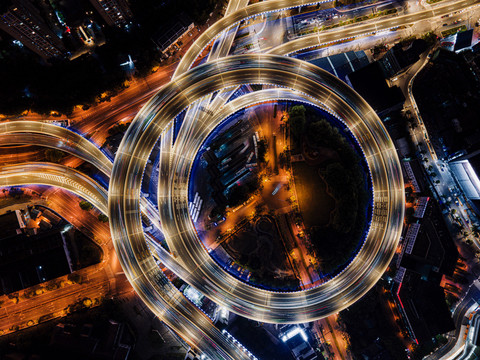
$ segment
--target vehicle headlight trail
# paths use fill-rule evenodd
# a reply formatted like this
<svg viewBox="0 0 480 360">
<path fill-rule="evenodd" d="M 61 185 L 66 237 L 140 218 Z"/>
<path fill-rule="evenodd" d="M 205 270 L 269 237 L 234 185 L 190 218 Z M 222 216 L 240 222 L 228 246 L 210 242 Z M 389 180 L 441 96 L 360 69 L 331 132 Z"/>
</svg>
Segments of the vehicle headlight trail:
<svg viewBox="0 0 480 360">
<path fill-rule="evenodd" d="M 113 243 L 127 278 L 148 307 L 192 346 L 200 350 L 212 359 L 246 359 L 251 358 L 222 334 L 211 321 L 173 286 L 159 268 L 145 239 L 140 213 L 146 199 L 140 199 L 140 189 L 147 160 L 158 138 L 166 138 L 165 131 L 172 127 L 173 119 L 182 111 L 189 108 L 191 118 L 183 123 L 176 141 L 167 142 L 162 154 L 168 157 L 168 165 L 158 184 L 159 214 L 163 231 L 172 254 L 156 247 L 158 258 L 171 270 L 211 299 L 233 312 L 249 318 L 267 322 L 290 323 L 311 321 L 340 311 L 365 294 L 380 278 L 394 254 L 403 224 L 404 208 L 403 178 L 395 148 L 380 120 L 370 106 L 354 91 L 340 80 L 311 64 L 281 56 L 312 47 L 435 18 L 477 4 L 479 0 L 462 0 L 415 13 L 328 30 L 293 40 L 270 50 L 271 55 L 246 55 L 220 58 L 228 53 L 232 38 L 211 59 L 221 58 L 188 71 L 207 45 L 243 20 L 266 13 L 311 4 L 325 3 L 329 7 L 329 1 L 289 0 L 272 0 L 243 7 L 248 1 L 232 2 L 225 17 L 213 25 L 198 38 L 179 63 L 171 82 L 163 87 L 138 113 L 122 141 L 113 164 L 102 152 L 86 139 L 68 130 L 46 124 L 19 121 L 0 123 L 0 138 L 13 144 L 22 142 L 21 136 L 27 134 L 23 142 L 55 147 L 71 153 L 93 164 L 110 178 L 109 192 L 81 173 L 58 165 L 33 163 L 1 168 L 0 185 L 7 186 L 36 183 L 62 187 L 75 192 L 109 215 Z M 337 277 L 315 288 L 297 292 L 278 292 L 259 289 L 235 278 L 222 269 L 208 254 L 198 238 L 188 211 L 188 188 L 190 171 L 198 149 L 213 129 L 225 118 L 244 107 L 263 102 L 284 99 L 309 103 L 323 108 L 341 119 L 359 142 L 371 173 L 374 202 L 371 227 L 364 244 L 355 258 Z M 232 101 L 227 100 L 237 87 L 246 84 L 274 85 L 278 88 L 257 91 L 243 95 Z M 208 106 L 209 113 L 200 111 L 200 104 Z M 48 144 L 50 139 L 55 139 L 56 144 Z"/>
<path fill-rule="evenodd" d="M 229 57 L 197 67 L 168 84 L 148 102 L 133 121 L 119 148 L 114 164 L 109 190 L 109 211 L 113 241 L 123 263 L 131 273 L 127 275 L 136 287 L 154 292 L 154 284 L 145 277 L 133 278 L 133 274 L 154 274 L 160 271 L 147 249 L 139 214 L 139 199 L 142 176 L 149 155 L 154 145 L 175 116 L 201 97 L 224 88 L 246 84 L 266 84 L 286 87 L 316 99 L 342 118 L 360 143 L 371 171 L 374 193 L 374 204 L 372 225 L 364 245 L 350 265 L 334 279 L 313 289 L 289 293 L 275 292 L 255 288 L 232 277 L 211 259 L 199 241 L 188 212 L 187 197 L 188 175 L 197 150 L 202 141 L 221 119 L 212 122 L 206 117 L 203 122 L 190 123 L 193 142 L 177 141 L 183 147 L 174 149 L 172 162 L 173 166 L 169 179 L 168 197 L 159 197 L 159 208 L 162 228 L 168 241 L 174 246 L 176 255 L 189 274 L 187 281 L 216 302 L 235 312 L 252 319 L 269 322 L 304 322 L 320 318 L 339 311 L 354 302 L 376 283 L 393 256 L 402 226 L 404 206 L 403 185 L 399 162 L 394 147 L 379 118 L 367 103 L 348 86 L 332 75 L 310 64 L 293 59 L 271 55 L 244 55 Z"/>
</svg>

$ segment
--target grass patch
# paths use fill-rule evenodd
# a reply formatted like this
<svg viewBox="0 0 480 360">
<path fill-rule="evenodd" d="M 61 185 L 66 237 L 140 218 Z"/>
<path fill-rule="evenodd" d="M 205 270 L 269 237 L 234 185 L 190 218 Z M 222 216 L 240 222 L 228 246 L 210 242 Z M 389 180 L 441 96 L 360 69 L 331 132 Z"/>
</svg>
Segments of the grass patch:
<svg viewBox="0 0 480 360">
<path fill-rule="evenodd" d="M 293 174 L 298 201 L 306 227 L 319 226 L 325 226 L 329 224 L 331 211 L 335 209 L 335 201 L 327 192 L 327 187 L 325 183 L 318 173 L 318 169 L 303 162 L 294 162 L 292 165 Z"/>
<path fill-rule="evenodd" d="M 467 30 L 467 29 L 466 25 L 461 25 L 441 32 L 442 36 L 443 37 L 447 37 L 456 33 L 462 32 Z"/>
</svg>

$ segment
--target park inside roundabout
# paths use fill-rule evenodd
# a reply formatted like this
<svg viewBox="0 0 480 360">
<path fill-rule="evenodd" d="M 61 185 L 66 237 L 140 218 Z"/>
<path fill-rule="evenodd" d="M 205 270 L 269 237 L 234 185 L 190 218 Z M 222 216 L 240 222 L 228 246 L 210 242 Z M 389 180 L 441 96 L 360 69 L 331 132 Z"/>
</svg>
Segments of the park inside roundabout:
<svg viewBox="0 0 480 360">
<path fill-rule="evenodd" d="M 370 226 L 373 202 L 370 172 L 358 142 L 343 121 L 319 106 L 295 100 L 293 95 L 290 100 L 270 101 L 248 106 L 227 117 L 207 137 L 197 153 L 191 170 L 188 188 L 190 213 L 199 238 L 212 258 L 230 274 L 251 285 L 269 290 L 286 291 L 304 290 L 325 283 L 342 271 L 354 258 L 365 241 Z M 234 98 L 247 90 L 241 87 L 230 96 Z M 266 92 L 258 89 L 257 94 L 260 99 Z"/>
</svg>

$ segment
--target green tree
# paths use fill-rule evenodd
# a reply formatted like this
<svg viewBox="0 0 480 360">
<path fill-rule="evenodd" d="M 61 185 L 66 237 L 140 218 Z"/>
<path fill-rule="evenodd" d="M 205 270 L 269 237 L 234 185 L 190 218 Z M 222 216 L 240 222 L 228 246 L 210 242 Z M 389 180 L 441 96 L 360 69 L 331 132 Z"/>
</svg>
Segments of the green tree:
<svg viewBox="0 0 480 360">
<path fill-rule="evenodd" d="M 334 196 L 341 195 L 340 192 L 348 187 L 348 172 L 340 163 L 336 162 L 335 163 L 328 165 L 325 170 L 324 175 L 326 181 L 328 185 L 333 187 Z"/>
<path fill-rule="evenodd" d="M 433 46 L 436 42 L 438 38 L 436 34 L 433 32 L 428 32 L 422 36 L 422 39 L 426 41 L 428 45 L 429 46 Z"/>
<path fill-rule="evenodd" d="M 450 307 L 457 303 L 459 299 L 456 295 L 449 292 L 448 292 L 445 297 L 445 300 L 448 306 Z"/>
<path fill-rule="evenodd" d="M 211 211 L 209 215 L 209 218 L 212 220 L 216 220 L 219 218 L 224 216 L 225 214 L 225 208 L 224 206 L 220 206 L 216 205 Z"/>
<path fill-rule="evenodd" d="M 314 144 L 318 146 L 329 146 L 336 145 L 339 141 L 339 134 L 337 129 L 331 126 L 329 122 L 324 119 L 320 119 L 320 120 L 313 122 L 309 125 L 308 132 L 308 138 L 310 143 Z"/>
<path fill-rule="evenodd" d="M 288 124 L 289 124 L 291 133 L 297 142 L 300 141 L 302 135 L 305 129 L 305 125 L 306 121 L 305 113 L 306 109 L 303 105 L 297 105 L 292 107 L 289 111 L 289 115 Z"/>
<path fill-rule="evenodd" d="M 81 209 L 85 211 L 89 211 L 93 209 L 93 205 L 87 201 L 80 201 L 79 205 Z"/>
<path fill-rule="evenodd" d="M 228 197 L 229 206 L 234 207 L 238 205 L 239 205 L 244 202 L 248 199 L 249 195 L 248 189 L 246 185 L 237 185 L 232 188 Z"/>
<path fill-rule="evenodd" d="M 261 163 L 265 162 L 265 157 L 267 149 L 267 144 L 266 140 L 263 139 L 258 142 L 258 161 Z"/>
<path fill-rule="evenodd" d="M 98 216 L 98 220 L 104 223 L 108 222 L 109 220 L 108 216 L 107 216 L 103 214 L 99 214 Z"/>
<path fill-rule="evenodd" d="M 405 212 L 406 222 L 408 223 L 412 223 L 414 221 L 414 217 L 415 209 L 412 207 L 408 207 Z"/>
<path fill-rule="evenodd" d="M 472 228 L 472 233 L 475 237 L 479 237 L 480 235 L 480 229 L 478 225 L 477 224 L 473 224 L 471 230 Z"/>
</svg>

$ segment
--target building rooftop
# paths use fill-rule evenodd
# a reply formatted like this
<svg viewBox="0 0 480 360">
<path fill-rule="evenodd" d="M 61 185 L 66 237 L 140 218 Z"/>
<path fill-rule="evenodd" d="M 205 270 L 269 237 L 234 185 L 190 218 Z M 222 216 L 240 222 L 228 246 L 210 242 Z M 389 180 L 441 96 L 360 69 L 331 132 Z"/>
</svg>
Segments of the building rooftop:
<svg viewBox="0 0 480 360">
<path fill-rule="evenodd" d="M 457 34 L 454 49 L 455 52 L 463 50 L 471 47 L 472 43 L 473 35 L 473 29 L 469 29 L 471 30 L 464 31 Z"/>
<path fill-rule="evenodd" d="M 436 202 L 430 201 L 424 213 L 424 217 L 421 222 L 422 226 L 420 228 L 413 248 L 411 254 L 405 254 L 402 264 L 406 268 L 420 273 L 438 284 L 442 274 L 452 275 L 457 261 L 458 252 L 454 244 L 438 206 Z"/>
<path fill-rule="evenodd" d="M 474 151 L 480 147 L 480 130 L 478 126 L 478 90 L 480 84 L 471 70 L 472 66 L 466 62 L 463 56 L 440 48 L 434 55 L 427 66 L 419 74 L 414 82 L 413 91 L 434 148 L 439 158 L 448 158 L 460 151 Z"/>
<path fill-rule="evenodd" d="M 421 342 L 429 340 L 438 334 L 442 334 L 455 328 L 449 310 L 446 304 L 444 291 L 440 284 L 443 275 L 452 276 L 458 256 L 458 251 L 451 237 L 437 202 L 428 201 L 421 224 L 415 223 L 410 226 L 409 231 L 414 228 L 418 231 L 414 239 L 409 239 L 404 245 L 399 269 L 395 280 L 398 284 L 397 293 L 401 311 L 406 318 L 406 322 L 414 338 Z"/>
<path fill-rule="evenodd" d="M 347 80 L 351 85 L 372 107 L 378 114 L 386 113 L 390 110 L 402 105 L 405 99 L 399 87 L 389 87 L 386 82 L 383 72 L 379 63 L 378 62 L 374 62 L 348 75 Z"/>
<path fill-rule="evenodd" d="M 445 302 L 444 295 L 444 290 L 440 286 L 429 281 L 422 280 L 422 276 L 416 272 L 407 270 L 400 288 L 398 292 L 398 295 L 406 315 L 416 337 L 419 342 L 427 341 L 438 334 L 442 334 L 455 329 L 451 314 Z"/>
<path fill-rule="evenodd" d="M 175 19 L 173 19 L 168 23 L 163 25 L 152 35 L 152 39 L 159 48 L 161 52 L 165 51 L 172 45 L 193 25 L 193 21 L 184 13 L 180 13 Z"/>
<path fill-rule="evenodd" d="M 13 211 L 4 214 L 0 216 L 1 239 L 5 239 L 17 235 L 17 231 L 20 227 L 17 216 L 15 211 Z"/>
<path fill-rule="evenodd" d="M 0 293 L 6 294 L 50 280 L 66 274 L 70 273 L 70 269 L 64 247 L 62 233 L 57 230 L 52 230 L 31 236 L 27 236 L 23 234 L 11 237 L 0 239 Z"/>
<path fill-rule="evenodd" d="M 336 76 L 345 81 L 347 75 L 366 66 L 369 62 L 365 52 L 361 51 L 347 51 L 349 52 L 337 54 L 326 57 L 320 58 L 313 60 L 306 60 L 320 67 Z M 300 59 L 303 59 L 302 55 L 297 57 Z"/>
</svg>

